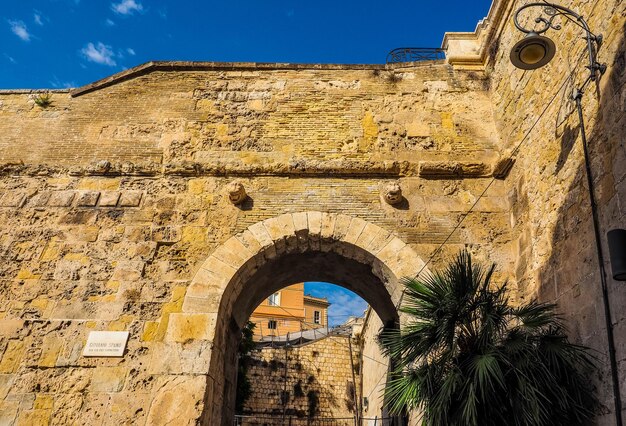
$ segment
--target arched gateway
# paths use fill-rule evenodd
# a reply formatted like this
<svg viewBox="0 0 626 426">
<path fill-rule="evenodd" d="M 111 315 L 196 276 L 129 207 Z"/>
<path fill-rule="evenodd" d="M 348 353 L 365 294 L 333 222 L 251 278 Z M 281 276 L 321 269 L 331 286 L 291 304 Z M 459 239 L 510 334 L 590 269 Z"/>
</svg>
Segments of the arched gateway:
<svg viewBox="0 0 626 426">
<path fill-rule="evenodd" d="M 385 323 L 397 319 L 396 305 L 402 290 L 398 279 L 414 273 L 425 264 L 410 247 L 389 232 L 359 218 L 338 214 L 311 211 L 282 215 L 259 222 L 227 240 L 208 257 L 197 272 L 184 298 L 182 313 L 172 315 L 167 332 L 171 340 L 181 342 L 192 339 L 202 339 L 212 342 L 199 356 L 210 358 L 208 375 L 197 374 L 189 377 L 186 384 L 171 388 L 154 397 L 148 419 L 166 423 L 165 415 L 184 424 L 187 419 L 180 418 L 182 413 L 198 418 L 201 424 L 231 424 L 234 411 L 234 394 L 236 375 L 236 350 L 241 327 L 261 300 L 273 292 L 294 282 L 315 280 L 328 281 L 341 285 L 357 293 L 369 303 Z M 181 409 L 181 405 L 195 404 L 196 410 Z"/>
</svg>

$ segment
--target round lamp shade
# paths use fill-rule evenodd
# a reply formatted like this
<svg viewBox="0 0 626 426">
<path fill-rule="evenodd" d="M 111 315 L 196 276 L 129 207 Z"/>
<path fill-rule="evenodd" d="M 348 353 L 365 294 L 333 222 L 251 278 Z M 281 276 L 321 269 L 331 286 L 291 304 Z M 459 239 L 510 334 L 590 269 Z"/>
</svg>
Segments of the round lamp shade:
<svg viewBox="0 0 626 426">
<path fill-rule="evenodd" d="M 548 38 L 532 32 L 514 45 L 510 54 L 510 59 L 515 67 L 526 70 L 531 70 L 539 68 L 545 65 L 554 57 L 556 50 L 554 42 Z"/>
</svg>

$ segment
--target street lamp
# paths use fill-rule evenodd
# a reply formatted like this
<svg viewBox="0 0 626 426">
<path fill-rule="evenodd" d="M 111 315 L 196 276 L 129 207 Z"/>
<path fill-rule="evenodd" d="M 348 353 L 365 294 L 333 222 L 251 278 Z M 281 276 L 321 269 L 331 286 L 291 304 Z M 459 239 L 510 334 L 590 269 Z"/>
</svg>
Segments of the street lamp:
<svg viewBox="0 0 626 426">
<path fill-rule="evenodd" d="M 550 29 L 560 30 L 561 26 L 553 21 L 558 17 L 562 17 L 583 29 L 587 46 L 589 75 L 583 83 L 573 91 L 571 98 L 575 101 L 578 114 L 585 164 L 595 237 L 595 242 L 600 274 L 602 295 L 603 301 L 613 388 L 615 417 L 617 426 L 622 426 L 620 388 L 619 375 L 617 365 L 608 290 L 597 208 L 582 109 L 582 96 L 588 84 L 593 81 L 597 81 L 606 70 L 606 65 L 597 62 L 597 51 L 601 46 L 603 40 L 601 35 L 597 35 L 592 32 L 584 18 L 571 9 L 545 1 L 529 3 L 518 8 L 514 15 L 514 23 L 517 29 L 527 35 L 515 44 L 510 53 L 510 59 L 515 67 L 525 70 L 533 70 L 544 66 L 553 58 L 556 51 L 555 43 L 550 39 L 542 35 Z M 534 21 L 540 27 L 530 29 L 523 27 L 519 21 L 520 12 L 535 8 L 541 8 L 542 12 Z"/>
</svg>

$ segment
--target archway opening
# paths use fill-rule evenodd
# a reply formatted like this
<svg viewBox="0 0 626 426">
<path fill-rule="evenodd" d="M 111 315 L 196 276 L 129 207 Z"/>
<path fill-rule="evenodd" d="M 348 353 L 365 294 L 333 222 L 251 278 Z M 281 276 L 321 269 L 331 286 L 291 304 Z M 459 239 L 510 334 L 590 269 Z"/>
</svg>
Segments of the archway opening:
<svg viewBox="0 0 626 426">
<path fill-rule="evenodd" d="M 359 296 L 347 289 L 330 283 L 317 282 L 294 283 L 273 293 L 256 307 L 245 327 L 240 348 L 237 382 L 235 423 L 240 425 L 265 424 L 306 424 L 323 420 L 327 423 L 352 426 L 361 416 L 363 363 L 362 336 L 364 317 L 368 304 Z M 366 366 L 374 361 L 387 368 L 387 361 L 374 359 L 366 355 Z M 374 398 L 379 398 L 381 392 L 377 392 Z"/>
<path fill-rule="evenodd" d="M 286 254 L 265 260 L 260 266 L 258 262 L 246 265 L 232 278 L 223 295 L 215 333 L 210 375 L 214 379 L 213 399 L 219 395 L 218 400 L 222 401 L 220 414 L 221 424 L 232 424 L 235 408 L 238 349 L 242 329 L 258 305 L 281 289 L 298 282 L 331 282 L 351 291 L 365 300 L 380 319 L 378 325 L 374 325 L 371 338 L 379 331 L 380 325 L 395 326 L 399 320 L 393 297 L 398 295 L 397 279 L 383 264 L 370 254 L 363 252 L 357 261 L 337 252 L 308 251 Z M 381 365 L 375 371 L 386 375 L 389 365 L 388 360 L 375 360 Z M 379 385 L 384 384 L 383 377 L 377 377 L 375 381 Z M 369 405 L 373 396 L 369 391 Z M 373 340 L 370 344 L 376 344 Z M 362 403 L 360 397 L 358 403 Z"/>
</svg>

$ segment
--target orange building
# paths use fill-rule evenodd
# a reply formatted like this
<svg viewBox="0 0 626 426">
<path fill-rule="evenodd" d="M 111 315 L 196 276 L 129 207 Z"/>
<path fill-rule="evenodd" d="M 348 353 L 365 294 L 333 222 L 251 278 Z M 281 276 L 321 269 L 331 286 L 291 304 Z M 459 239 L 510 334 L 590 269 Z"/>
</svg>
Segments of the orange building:
<svg viewBox="0 0 626 426">
<path fill-rule="evenodd" d="M 326 328 L 328 324 L 327 310 L 330 305 L 326 298 L 318 298 L 304 294 L 304 283 L 298 283 L 284 288 L 265 299 L 253 312 L 249 320 L 255 324 L 255 332 L 254 339 L 258 341 L 263 337 L 274 336 L 283 336 L 287 334 L 309 329 Z"/>
</svg>

